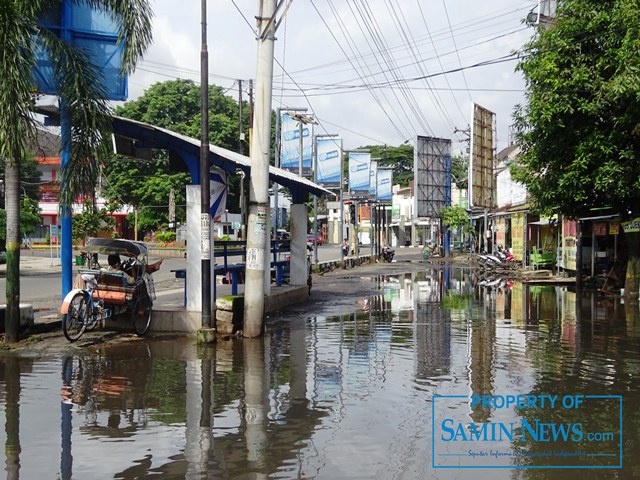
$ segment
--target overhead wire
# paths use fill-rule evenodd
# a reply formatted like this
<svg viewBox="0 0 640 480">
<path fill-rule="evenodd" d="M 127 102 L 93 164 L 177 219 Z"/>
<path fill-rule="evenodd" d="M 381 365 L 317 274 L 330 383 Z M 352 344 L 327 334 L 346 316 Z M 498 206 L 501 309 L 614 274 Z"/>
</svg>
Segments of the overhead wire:
<svg viewBox="0 0 640 480">
<path fill-rule="evenodd" d="M 417 102 L 410 91 L 404 88 L 404 83 L 401 75 L 397 68 L 395 60 L 389 51 L 388 44 L 381 29 L 367 2 L 361 0 L 360 3 L 362 10 L 358 8 L 358 3 L 354 3 L 361 20 L 358 24 L 364 23 L 376 49 L 379 53 L 385 64 L 390 75 L 394 78 L 399 91 L 403 98 L 405 108 L 403 108 L 403 103 L 396 94 L 396 89 L 390 89 L 406 117 L 409 125 L 414 125 L 407 109 L 412 113 L 414 119 L 419 123 L 422 130 L 431 134 L 432 130 L 426 118 L 417 106 Z M 379 71 L 384 70 L 378 60 Z M 417 135 L 417 129 L 413 127 L 413 133 Z"/>
</svg>

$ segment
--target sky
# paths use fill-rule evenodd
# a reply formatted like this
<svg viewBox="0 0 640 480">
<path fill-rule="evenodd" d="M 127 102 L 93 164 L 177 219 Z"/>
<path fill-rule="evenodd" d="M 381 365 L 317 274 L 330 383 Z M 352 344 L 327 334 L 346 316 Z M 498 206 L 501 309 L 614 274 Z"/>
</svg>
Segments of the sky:
<svg viewBox="0 0 640 480">
<path fill-rule="evenodd" d="M 317 119 L 316 134 L 339 134 L 346 150 L 373 144 L 399 145 L 406 142 L 414 142 L 417 135 L 451 139 L 453 155 L 466 149 L 464 130 L 468 129 L 474 102 L 496 114 L 497 152 L 508 146 L 514 106 L 523 101 L 524 82 L 516 67 L 514 52 L 520 51 L 535 31 L 522 21 L 537 4 L 537 0 L 494 0 L 487 2 L 472 0 L 293 0 L 276 31 L 272 108 L 304 108 Z M 129 99 L 135 99 L 154 83 L 177 78 L 188 78 L 198 82 L 201 49 L 200 0 L 151 0 L 154 16 L 154 42 L 129 80 Z M 209 57 L 209 83 L 223 87 L 234 99 L 238 97 L 238 79 L 243 80 L 243 99 L 247 99 L 249 79 L 255 79 L 256 61 L 255 18 L 258 14 L 259 0 L 216 0 L 207 2 L 207 42 Z"/>
</svg>

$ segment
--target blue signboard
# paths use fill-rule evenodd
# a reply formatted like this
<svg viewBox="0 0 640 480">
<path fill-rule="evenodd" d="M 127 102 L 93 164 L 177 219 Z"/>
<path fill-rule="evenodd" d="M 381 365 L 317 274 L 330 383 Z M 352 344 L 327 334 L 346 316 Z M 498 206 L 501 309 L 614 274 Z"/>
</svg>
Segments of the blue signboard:
<svg viewBox="0 0 640 480">
<path fill-rule="evenodd" d="M 91 62 L 98 66 L 103 76 L 103 84 L 106 89 L 106 98 L 110 100 L 126 100 L 128 95 L 127 76 L 121 73 L 123 44 L 118 44 L 118 33 L 116 24 L 107 12 L 93 8 L 86 4 L 68 0 L 63 0 L 57 9 L 53 9 L 39 20 L 39 25 L 51 31 L 56 35 L 66 40 L 85 52 Z M 35 40 L 37 61 L 34 71 L 34 79 L 39 93 L 51 95 L 59 95 L 58 83 L 55 77 L 55 64 L 51 59 L 48 51 L 41 48 L 42 43 Z"/>
<path fill-rule="evenodd" d="M 341 188 L 342 166 L 342 140 L 338 137 L 318 137 L 316 140 L 316 157 L 317 155 L 316 183 L 328 188 Z"/>
<path fill-rule="evenodd" d="M 350 152 L 349 157 L 349 191 L 352 197 L 368 198 L 370 190 L 370 171 L 371 157 L 369 152 Z"/>
<path fill-rule="evenodd" d="M 299 173 L 300 163 L 300 122 L 292 117 L 286 112 L 282 112 L 281 121 L 281 152 L 280 167 L 286 170 Z M 311 174 L 312 142 L 312 125 L 302 124 L 302 148 L 303 152 L 302 171 L 303 176 L 308 176 Z"/>
<path fill-rule="evenodd" d="M 369 193 L 370 198 L 374 203 L 377 199 L 377 185 L 378 163 L 378 159 L 372 159 L 371 162 L 370 170 Z"/>
<path fill-rule="evenodd" d="M 382 170 L 378 170 L 377 181 L 377 194 L 378 202 L 382 203 L 391 204 L 392 200 L 392 194 L 393 172 L 392 170 L 384 170 L 380 169 Z"/>
</svg>

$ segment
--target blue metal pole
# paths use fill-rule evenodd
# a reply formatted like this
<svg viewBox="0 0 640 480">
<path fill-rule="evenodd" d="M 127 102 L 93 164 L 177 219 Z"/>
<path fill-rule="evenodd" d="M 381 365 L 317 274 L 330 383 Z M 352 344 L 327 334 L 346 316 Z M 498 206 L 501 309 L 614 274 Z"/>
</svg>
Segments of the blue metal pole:
<svg viewBox="0 0 640 480">
<path fill-rule="evenodd" d="M 61 240 L 60 254 L 62 271 L 61 283 L 62 293 L 63 299 L 71 289 L 72 285 L 72 276 L 73 272 L 72 263 L 72 213 L 70 207 L 60 208 Z M 63 99 L 61 99 L 61 134 L 63 139 L 71 137 L 71 129 L 70 120 L 68 117 Z M 63 172 L 70 160 L 70 143 L 63 141 L 63 146 L 61 154 L 61 168 Z M 67 187 L 63 182 L 61 185 L 61 192 Z"/>
</svg>

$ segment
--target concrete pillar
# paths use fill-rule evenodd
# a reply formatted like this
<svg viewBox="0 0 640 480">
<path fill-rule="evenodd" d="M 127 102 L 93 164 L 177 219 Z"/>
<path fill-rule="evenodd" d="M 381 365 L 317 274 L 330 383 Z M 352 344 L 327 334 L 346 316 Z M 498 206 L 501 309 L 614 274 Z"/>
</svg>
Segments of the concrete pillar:
<svg viewBox="0 0 640 480">
<path fill-rule="evenodd" d="M 303 203 L 291 204 L 291 242 L 290 251 L 291 255 L 290 266 L 290 284 L 299 286 L 307 284 L 308 270 L 306 240 L 307 224 L 308 219 L 307 206 Z"/>
<path fill-rule="evenodd" d="M 200 202 L 200 185 L 188 185 L 186 188 L 187 227 L 186 231 L 187 247 L 187 304 L 186 309 L 189 311 L 202 311 L 202 301 L 201 254 L 200 217 L 201 219 Z M 214 252 L 213 229 L 214 223 L 212 220 L 210 237 L 211 245 L 211 252 Z M 214 255 L 212 253 L 211 270 L 212 285 L 214 280 L 213 271 L 215 263 Z M 212 302 L 215 306 L 215 298 L 212 298 Z"/>
<path fill-rule="evenodd" d="M 417 228 L 416 224 L 418 220 L 414 218 L 412 221 L 411 228 L 411 246 L 415 246 L 417 243 Z"/>
</svg>

